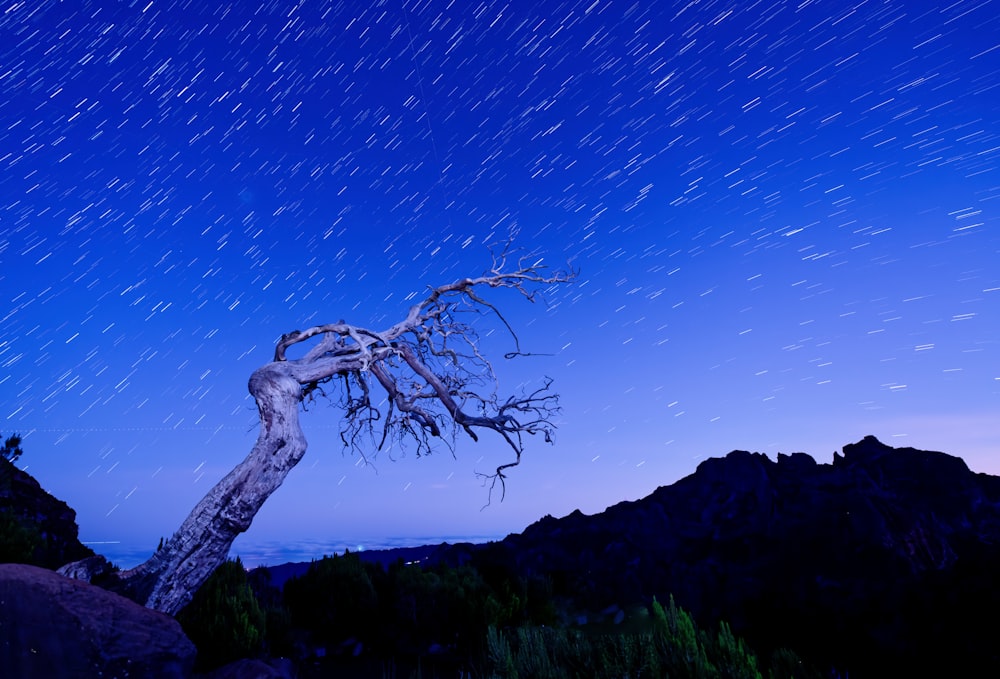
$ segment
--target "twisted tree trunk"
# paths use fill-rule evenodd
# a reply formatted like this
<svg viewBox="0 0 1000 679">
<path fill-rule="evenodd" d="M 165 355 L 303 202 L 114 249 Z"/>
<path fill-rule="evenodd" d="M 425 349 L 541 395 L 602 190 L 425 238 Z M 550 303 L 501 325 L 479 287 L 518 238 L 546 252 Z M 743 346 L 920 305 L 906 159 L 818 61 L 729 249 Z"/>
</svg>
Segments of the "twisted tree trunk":
<svg viewBox="0 0 1000 679">
<path fill-rule="evenodd" d="M 255 515 L 272 493 L 281 485 L 289 471 L 300 461 L 308 445 L 299 423 L 299 406 L 302 399 L 302 385 L 292 376 L 289 363 L 273 362 L 260 368 L 250 377 L 249 388 L 257 403 L 260 419 L 260 434 L 250 454 L 209 491 L 188 516 L 171 539 L 146 562 L 119 575 L 129 596 L 151 608 L 171 614 L 177 613 L 215 568 L 225 560 L 236 537 L 248 529 Z"/>
<path fill-rule="evenodd" d="M 487 274 L 432 288 L 426 299 L 411 307 L 403 320 L 381 332 L 339 322 L 285 334 L 277 344 L 273 361 L 254 371 L 248 385 L 259 410 L 260 432 L 252 451 L 198 503 L 174 535 L 143 564 L 112 576 L 116 582 L 107 584 L 146 606 L 175 615 L 227 556 L 235 538 L 249 528 L 256 513 L 305 454 L 307 443 L 298 421 L 300 405 L 332 381 L 340 388 L 340 404 L 345 414 L 341 437 L 345 446 L 364 454 L 364 441 L 373 441 L 377 450 L 388 441 L 413 443 L 418 456 L 431 451 L 431 440 L 461 431 L 477 441 L 476 429 L 497 432 L 514 452 L 514 459 L 497 467 L 494 473 L 481 475 L 491 490 L 504 487 L 505 471 L 521 462 L 524 435 L 542 434 L 546 441 L 552 441 L 552 416 L 558 412 L 558 396 L 548 391 L 550 381 L 532 392 L 498 401 L 494 389 L 496 380 L 491 363 L 479 352 L 475 330 L 459 320 L 468 314 L 495 315 L 510 332 L 511 328 L 497 309 L 479 295 L 475 288 L 510 288 L 533 301 L 537 285 L 569 282 L 575 274 L 562 272 L 543 276 L 540 262 L 505 271 L 506 250 Z M 76 563 L 61 568 L 61 572 L 90 580 L 95 573 L 89 564 Z M 301 359 L 288 360 L 285 355 L 289 347 L 319 337 Z M 515 348 L 507 357 L 523 355 L 511 330 Z M 383 389 L 385 398 L 372 398 L 371 390 Z"/>
</svg>

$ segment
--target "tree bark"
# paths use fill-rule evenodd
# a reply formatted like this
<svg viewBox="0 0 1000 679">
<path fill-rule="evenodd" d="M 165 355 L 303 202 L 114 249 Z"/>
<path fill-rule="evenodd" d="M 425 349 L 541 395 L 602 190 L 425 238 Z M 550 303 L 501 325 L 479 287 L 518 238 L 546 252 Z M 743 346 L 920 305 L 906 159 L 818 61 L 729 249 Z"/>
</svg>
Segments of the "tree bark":
<svg viewBox="0 0 1000 679">
<path fill-rule="evenodd" d="M 247 530 L 257 512 L 272 493 L 281 485 L 288 473 L 303 457 L 308 445 L 299 422 L 299 408 L 302 397 L 302 385 L 293 376 L 292 363 L 272 362 L 256 370 L 249 380 L 249 390 L 256 400 L 260 418 L 260 434 L 250 454 L 217 484 L 196 506 L 171 539 L 147 561 L 136 568 L 122 572 L 119 577 L 131 597 L 151 608 L 173 615 L 183 608 L 207 577 L 225 560 L 236 537 Z"/>
</svg>

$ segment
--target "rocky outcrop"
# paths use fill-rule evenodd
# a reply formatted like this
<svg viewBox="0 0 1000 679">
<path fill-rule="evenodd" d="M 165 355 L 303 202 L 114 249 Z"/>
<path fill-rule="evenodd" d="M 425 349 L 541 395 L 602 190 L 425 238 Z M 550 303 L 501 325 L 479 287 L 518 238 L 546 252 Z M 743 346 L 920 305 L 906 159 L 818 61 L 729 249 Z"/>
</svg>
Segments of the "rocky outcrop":
<svg viewBox="0 0 1000 679">
<path fill-rule="evenodd" d="M 1 564 L 0 569 L 0 677 L 45 677 L 49 679 L 96 677 L 121 677 L 177 678 L 190 676 L 197 651 L 174 619 L 92 585 L 64 577 L 48 570 L 22 564 Z"/>
<path fill-rule="evenodd" d="M 802 453 L 776 457 L 742 451 L 701 462 L 695 473 L 636 502 L 623 502 L 591 517 L 577 511 L 561 519 L 548 517 L 499 543 L 480 548 L 478 558 L 525 574 L 546 576 L 559 593 L 592 610 L 672 595 L 705 622 L 724 620 L 764 649 L 787 645 L 817 661 L 851 672 L 851 676 L 953 674 L 959 667 L 993 667 L 1000 676 L 1000 655 L 994 649 L 1000 626 L 993 612 L 1000 606 L 1000 590 L 994 586 L 994 574 L 1000 571 L 1000 478 L 971 472 L 962 460 L 942 453 L 887 446 L 868 436 L 825 465 Z M 970 615 L 973 610 L 991 610 L 990 617 Z"/>
<path fill-rule="evenodd" d="M 0 512 L 13 518 L 29 531 L 38 533 L 38 545 L 29 559 L 31 563 L 53 569 L 69 562 L 93 556 L 94 552 L 79 542 L 75 511 L 65 503 L 46 492 L 34 478 L 5 459 L 0 458 Z"/>
</svg>

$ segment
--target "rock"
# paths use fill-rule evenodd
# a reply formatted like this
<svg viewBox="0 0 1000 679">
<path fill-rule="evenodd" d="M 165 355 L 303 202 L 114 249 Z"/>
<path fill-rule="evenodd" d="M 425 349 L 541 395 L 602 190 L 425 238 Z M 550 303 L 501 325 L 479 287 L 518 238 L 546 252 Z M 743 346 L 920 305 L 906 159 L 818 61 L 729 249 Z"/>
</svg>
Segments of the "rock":
<svg viewBox="0 0 1000 679">
<path fill-rule="evenodd" d="M 77 561 L 71 562 L 60 567 L 56 572 L 66 577 L 87 582 L 92 582 L 113 578 L 114 567 L 103 555 L 98 555 Z"/>
<path fill-rule="evenodd" d="M 97 677 L 120 677 L 177 678 L 190 676 L 197 650 L 173 618 L 145 608 L 125 598 L 86 583 L 64 577 L 49 570 L 23 564 L 0 564 L 0 677 L 43 677 L 50 679 Z"/>
</svg>

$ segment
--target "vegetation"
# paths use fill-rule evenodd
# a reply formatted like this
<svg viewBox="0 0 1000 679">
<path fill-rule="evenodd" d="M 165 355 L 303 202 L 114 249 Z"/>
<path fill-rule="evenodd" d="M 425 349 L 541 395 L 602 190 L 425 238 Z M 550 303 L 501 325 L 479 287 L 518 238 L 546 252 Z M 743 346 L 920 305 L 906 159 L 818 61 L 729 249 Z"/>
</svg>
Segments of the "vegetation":
<svg viewBox="0 0 1000 679">
<path fill-rule="evenodd" d="M 21 456 L 24 453 L 20 445 L 22 440 L 19 435 L 14 434 L 6 438 L 0 448 L 0 494 L 10 490 L 11 485 L 13 465 Z"/>
<path fill-rule="evenodd" d="M 18 434 L 13 434 L 4 440 L 3 446 L 0 449 L 0 457 L 12 463 L 16 462 L 23 453 L 20 445 L 23 440 Z"/>
<path fill-rule="evenodd" d="M 0 563 L 22 563 L 34 565 L 43 565 L 38 556 L 44 544 L 43 538 L 37 526 L 30 522 L 17 516 L 9 511 L 0 511 Z"/>
<path fill-rule="evenodd" d="M 687 679 L 809 679 L 817 676 L 791 651 L 779 648 L 766 663 L 724 622 L 703 630 L 670 596 L 665 606 L 657 600 L 611 617 L 590 615 L 591 624 L 580 624 L 566 612 L 571 602 L 555 599 L 548 581 L 521 577 L 492 564 L 424 567 L 399 561 L 386 569 L 349 553 L 314 561 L 305 575 L 289 580 L 281 591 L 271 585 L 267 570 L 255 571 L 249 580 L 239 560 L 221 565 L 178 618 L 199 649 L 199 666 L 208 670 L 237 658 L 267 654 L 293 656 L 306 671 L 304 676 L 335 671 L 341 676 L 448 676 L 481 677 L 485 679 L 582 679 L 664 677 Z"/>
<path fill-rule="evenodd" d="M 266 617 L 249 585 L 246 570 L 238 558 L 225 562 L 217 568 L 196 594 L 190 604 L 181 611 L 177 617 L 185 632 L 198 648 L 198 666 L 206 670 L 215 668 L 237 659 L 255 656 L 263 651 L 266 628 Z"/>
<path fill-rule="evenodd" d="M 688 679 L 774 679 L 820 677 L 808 669 L 794 653 L 786 649 L 776 651 L 768 668 L 762 669 L 754 652 L 722 622 L 714 634 L 698 628 L 691 617 L 670 598 L 669 605 L 666 609 L 654 598 L 649 610 L 650 620 L 645 632 L 589 633 L 585 630 L 563 627 L 519 627 L 501 631 L 491 627 L 487 632 L 488 655 L 486 676 L 492 679 L 619 679 L 623 677 L 664 677 Z"/>
</svg>

